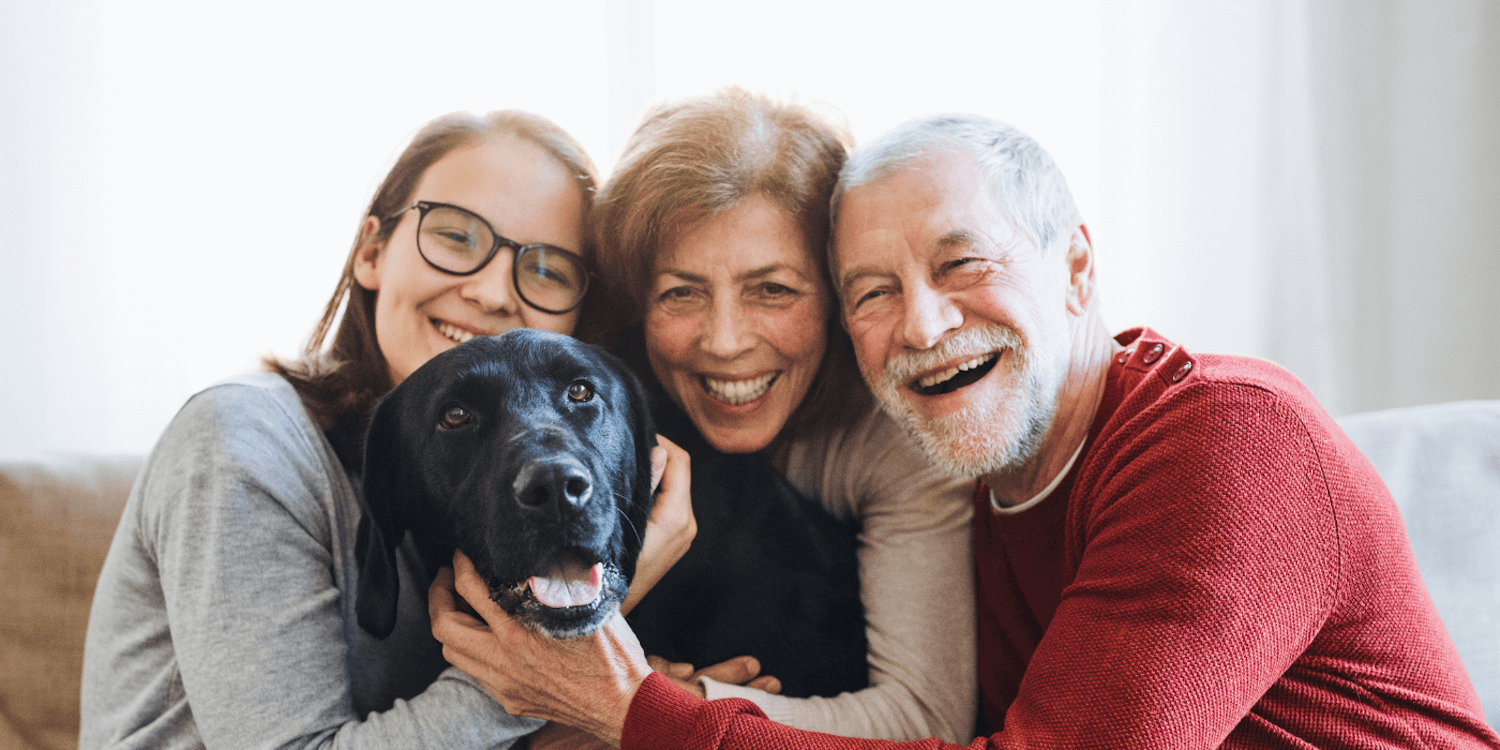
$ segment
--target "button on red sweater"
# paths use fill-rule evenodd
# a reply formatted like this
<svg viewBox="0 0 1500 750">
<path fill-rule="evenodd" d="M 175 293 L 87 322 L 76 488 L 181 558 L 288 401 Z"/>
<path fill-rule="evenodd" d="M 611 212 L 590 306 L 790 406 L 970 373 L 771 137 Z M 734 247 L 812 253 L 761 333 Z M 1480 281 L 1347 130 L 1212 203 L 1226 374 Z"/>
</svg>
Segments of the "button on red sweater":
<svg viewBox="0 0 1500 750">
<path fill-rule="evenodd" d="M 1016 514 L 995 513 L 986 487 L 977 488 L 975 522 L 982 716 L 992 734 L 971 747 L 1027 748 L 1500 748 L 1419 576 L 1397 510 L 1375 471 L 1295 378 L 1271 363 L 1248 358 L 1190 354 L 1148 330 L 1132 330 L 1117 338 L 1129 349 L 1111 366 L 1106 391 L 1082 453 L 1063 482 L 1045 500 Z M 698 702 L 654 675 L 633 701 L 624 735 L 624 748 L 861 747 L 871 742 L 804 733 L 767 722 L 747 702 Z"/>
</svg>

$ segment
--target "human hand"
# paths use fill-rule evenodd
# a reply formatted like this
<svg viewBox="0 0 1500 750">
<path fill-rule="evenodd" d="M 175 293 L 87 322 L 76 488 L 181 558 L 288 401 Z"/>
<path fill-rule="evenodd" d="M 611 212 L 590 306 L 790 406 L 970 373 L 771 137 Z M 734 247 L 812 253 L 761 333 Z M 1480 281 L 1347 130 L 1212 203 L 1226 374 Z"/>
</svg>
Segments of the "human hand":
<svg viewBox="0 0 1500 750">
<path fill-rule="evenodd" d="M 473 677 L 512 715 L 540 718 L 580 728 L 618 747 L 629 704 L 650 670 L 637 639 L 618 613 L 592 635 L 566 640 L 552 640 L 515 622 L 489 598 L 488 587 L 463 552 L 454 553 L 454 569 L 441 568 L 429 589 L 429 611 L 434 637 L 443 644 L 443 658 Z M 482 620 L 460 610 L 457 603 L 462 597 Z"/>
<path fill-rule="evenodd" d="M 738 685 L 758 689 L 773 695 L 780 693 L 781 685 L 778 679 L 771 675 L 759 676 L 760 664 L 753 656 L 737 657 L 703 669 L 695 671 L 691 664 L 671 662 L 656 656 L 649 656 L 647 662 L 653 670 L 661 673 L 686 690 L 700 697 L 706 697 L 705 689 L 699 678 L 706 677 L 721 683 Z"/>
<path fill-rule="evenodd" d="M 652 450 L 652 484 L 657 496 L 644 536 L 643 546 L 627 596 L 621 605 L 622 614 L 630 612 L 636 604 L 688 550 L 696 534 L 696 522 L 693 515 L 690 491 L 691 478 L 689 453 L 662 436 L 658 435 L 658 446 Z"/>
</svg>

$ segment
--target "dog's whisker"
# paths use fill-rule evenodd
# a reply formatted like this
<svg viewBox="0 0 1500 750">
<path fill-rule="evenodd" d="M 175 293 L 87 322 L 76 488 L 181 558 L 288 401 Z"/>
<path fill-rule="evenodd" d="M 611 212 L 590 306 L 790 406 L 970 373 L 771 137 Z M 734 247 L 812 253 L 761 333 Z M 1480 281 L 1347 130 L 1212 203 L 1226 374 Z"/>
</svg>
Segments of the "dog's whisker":
<svg viewBox="0 0 1500 750">
<path fill-rule="evenodd" d="M 616 504 L 615 509 L 620 516 L 624 523 L 636 536 L 639 543 L 644 543 L 644 536 L 631 520 L 624 510 Z M 629 498 L 618 492 L 612 492 L 620 501 L 628 501 Z"/>
</svg>

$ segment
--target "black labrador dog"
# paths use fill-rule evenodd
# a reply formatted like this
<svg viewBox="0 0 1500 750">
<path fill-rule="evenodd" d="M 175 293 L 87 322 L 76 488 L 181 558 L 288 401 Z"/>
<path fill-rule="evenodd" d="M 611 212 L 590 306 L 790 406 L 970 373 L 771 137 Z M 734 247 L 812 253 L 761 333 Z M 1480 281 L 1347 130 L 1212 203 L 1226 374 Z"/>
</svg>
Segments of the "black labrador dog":
<svg viewBox="0 0 1500 750">
<path fill-rule="evenodd" d="M 355 608 L 361 627 L 384 639 L 394 627 L 398 590 L 395 550 L 409 531 L 428 571 L 450 563 L 454 549 L 464 550 L 489 586 L 493 600 L 513 618 L 552 637 L 567 638 L 591 633 L 617 609 L 634 571 L 651 502 L 649 457 L 656 438 L 641 385 L 624 364 L 604 351 L 559 334 L 527 329 L 476 339 L 434 357 L 378 402 L 366 436 L 363 481 L 364 512 L 355 542 L 359 569 Z"/>
<path fill-rule="evenodd" d="M 589 634 L 617 609 L 632 576 L 651 506 L 649 452 L 658 429 L 693 455 L 691 492 L 699 531 L 690 550 L 628 617 L 646 652 L 704 667 L 744 653 L 758 657 L 764 673 L 780 678 L 786 696 L 829 695 L 866 686 L 868 679 L 863 611 L 859 598 L 855 532 L 799 492 L 760 455 L 728 455 L 714 451 L 659 389 L 648 396 L 637 377 L 617 357 L 568 337 L 534 330 L 515 330 L 497 337 L 476 339 L 435 357 L 377 404 L 366 439 L 363 489 L 366 507 L 357 542 L 360 571 L 356 607 L 361 627 L 381 638 L 390 632 L 396 612 L 395 548 L 409 530 L 428 570 L 448 563 L 455 547 L 471 557 L 497 604 L 518 621 L 556 638 Z"/>
</svg>

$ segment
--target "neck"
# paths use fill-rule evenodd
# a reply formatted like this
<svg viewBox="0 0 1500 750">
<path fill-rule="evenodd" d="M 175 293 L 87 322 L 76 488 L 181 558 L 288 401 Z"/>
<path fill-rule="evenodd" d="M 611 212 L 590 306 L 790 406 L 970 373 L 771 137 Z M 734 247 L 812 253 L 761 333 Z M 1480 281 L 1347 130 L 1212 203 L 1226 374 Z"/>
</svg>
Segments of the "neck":
<svg viewBox="0 0 1500 750">
<path fill-rule="evenodd" d="M 1091 311 L 1070 321 L 1072 345 L 1067 370 L 1059 389 L 1057 407 L 1050 427 L 1035 455 L 1021 465 L 998 472 L 985 474 L 981 478 L 1001 506 L 1011 507 L 1023 503 L 1042 491 L 1065 467 L 1087 435 L 1104 393 L 1111 359 L 1122 347 L 1113 340 L 1097 313 Z"/>
</svg>

